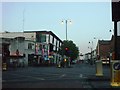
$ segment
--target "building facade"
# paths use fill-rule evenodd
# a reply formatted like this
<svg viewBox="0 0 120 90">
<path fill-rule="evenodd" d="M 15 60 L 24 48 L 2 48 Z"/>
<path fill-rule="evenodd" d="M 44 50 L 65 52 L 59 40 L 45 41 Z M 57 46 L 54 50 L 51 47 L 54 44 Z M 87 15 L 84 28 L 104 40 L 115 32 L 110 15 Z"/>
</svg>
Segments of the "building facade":
<svg viewBox="0 0 120 90">
<path fill-rule="evenodd" d="M 107 60 L 108 57 L 109 59 L 110 51 L 110 40 L 100 40 L 98 41 L 99 45 L 99 59 L 102 60 Z M 97 53 L 98 55 L 98 52 Z"/>
<path fill-rule="evenodd" d="M 13 65 L 18 66 L 24 66 L 22 65 L 26 66 L 27 65 L 27 61 L 25 59 L 24 46 L 24 42 L 25 38 L 24 38 L 22 33 L 20 32 L 15 32 L 17 33 L 13 32 L 9 33 L 10 32 L 2 32 L 1 35 L 0 39 L 3 41 L 1 42 L 2 48 L 2 61 L 3 63 L 7 63 L 7 65 L 8 67 L 12 65 L 14 62 L 15 64 Z M 16 54 L 16 52 L 18 49 L 18 53 L 19 55 Z M 7 57 L 6 55 L 7 53 Z"/>
<path fill-rule="evenodd" d="M 10 58 L 11 56 L 10 62 L 12 62 L 15 60 L 13 59 L 16 55 L 16 50 L 20 51 L 19 52 L 19 55 L 23 57 L 21 58 L 19 58 L 18 63 L 19 64 L 23 63 L 23 61 L 25 66 L 32 65 L 34 63 L 35 65 L 48 64 L 57 64 L 60 59 L 61 61 L 62 56 L 57 52 L 59 51 L 61 44 L 62 46 L 62 40 L 59 39 L 53 32 L 49 31 L 27 31 L 25 32 L 3 32 L 2 35 L 1 40 L 2 38 L 2 43 L 6 43 L 6 44 L 9 49 L 10 53 Z"/>
<path fill-rule="evenodd" d="M 98 40 L 98 43 L 96 49 L 97 59 L 100 60 L 104 60 L 102 61 L 109 60 L 109 63 L 111 59 L 114 60 L 114 37 L 113 34 L 111 40 Z M 117 47 L 118 57 L 120 60 L 120 36 L 117 36 Z"/>
<path fill-rule="evenodd" d="M 59 39 L 53 32 L 49 31 L 26 31 L 25 30 L 24 35 L 26 38 L 25 40 L 30 40 L 36 42 L 33 44 L 34 43 L 29 43 L 30 46 L 30 44 L 34 46 L 35 44 L 35 50 L 34 48 L 35 52 L 35 55 L 38 55 L 42 57 L 44 61 L 40 62 L 43 63 L 57 64 L 59 60 L 61 60 L 62 57 L 61 56 L 58 52 L 60 48 L 60 47 L 62 44 L 63 43 L 62 40 Z"/>
</svg>

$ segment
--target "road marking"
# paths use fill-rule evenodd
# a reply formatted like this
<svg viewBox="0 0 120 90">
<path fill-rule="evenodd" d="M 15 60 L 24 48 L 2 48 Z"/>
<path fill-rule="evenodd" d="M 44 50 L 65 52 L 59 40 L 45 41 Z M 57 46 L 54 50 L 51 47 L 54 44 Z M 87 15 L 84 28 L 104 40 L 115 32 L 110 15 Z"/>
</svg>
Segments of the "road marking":
<svg viewBox="0 0 120 90">
<path fill-rule="evenodd" d="M 83 77 L 85 79 L 89 77 Z"/>
<path fill-rule="evenodd" d="M 84 76 L 81 74 L 78 76 L 81 78 Z"/>
<path fill-rule="evenodd" d="M 89 85 L 84 85 L 83 88 L 93 88 Z"/>
<path fill-rule="evenodd" d="M 59 77 L 61 78 L 66 76 L 66 74 L 63 74 Z"/>
<path fill-rule="evenodd" d="M 25 78 L 29 77 L 35 79 L 42 80 L 46 80 L 44 78 L 40 78 L 31 76 L 27 76 L 18 74 L 10 74 L 13 75 L 24 77 L 27 77 Z"/>
<path fill-rule="evenodd" d="M 62 77 L 66 76 L 66 74 L 63 74 Z"/>
<path fill-rule="evenodd" d="M 79 77 L 82 78 L 86 79 L 88 77 L 83 76 L 83 74 L 80 74 Z"/>
</svg>

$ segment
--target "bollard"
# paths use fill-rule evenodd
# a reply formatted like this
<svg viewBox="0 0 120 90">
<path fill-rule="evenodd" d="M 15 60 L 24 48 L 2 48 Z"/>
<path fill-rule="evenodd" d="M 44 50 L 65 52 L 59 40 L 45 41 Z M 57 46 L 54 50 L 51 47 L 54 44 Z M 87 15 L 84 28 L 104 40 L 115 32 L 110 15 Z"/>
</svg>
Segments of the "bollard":
<svg viewBox="0 0 120 90">
<path fill-rule="evenodd" d="M 96 76 L 103 76 L 103 71 L 102 64 L 102 60 L 97 60 L 96 63 Z"/>
<path fill-rule="evenodd" d="M 112 60 L 110 64 L 111 74 L 111 86 L 120 86 L 120 60 Z"/>
<path fill-rule="evenodd" d="M 3 63 L 2 71 L 3 69 L 4 71 L 7 70 L 7 64 L 5 63 Z"/>
<path fill-rule="evenodd" d="M 61 66 L 59 61 L 58 66 L 59 69 Z"/>
<path fill-rule="evenodd" d="M 68 63 L 68 67 L 72 66 L 70 64 L 70 60 Z"/>
</svg>

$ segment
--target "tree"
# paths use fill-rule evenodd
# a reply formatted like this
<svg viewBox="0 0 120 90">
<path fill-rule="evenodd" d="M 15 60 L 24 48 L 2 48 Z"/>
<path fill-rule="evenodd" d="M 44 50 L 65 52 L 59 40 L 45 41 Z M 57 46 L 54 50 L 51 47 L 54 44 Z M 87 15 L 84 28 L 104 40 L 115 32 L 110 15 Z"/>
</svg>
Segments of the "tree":
<svg viewBox="0 0 120 90">
<path fill-rule="evenodd" d="M 59 51 L 62 56 L 65 55 L 69 57 L 73 60 L 77 58 L 79 54 L 79 50 L 77 46 L 75 46 L 77 45 L 72 42 L 74 41 L 69 40 L 71 41 L 65 40 L 64 40 L 62 45 L 61 46 L 61 50 Z"/>
</svg>

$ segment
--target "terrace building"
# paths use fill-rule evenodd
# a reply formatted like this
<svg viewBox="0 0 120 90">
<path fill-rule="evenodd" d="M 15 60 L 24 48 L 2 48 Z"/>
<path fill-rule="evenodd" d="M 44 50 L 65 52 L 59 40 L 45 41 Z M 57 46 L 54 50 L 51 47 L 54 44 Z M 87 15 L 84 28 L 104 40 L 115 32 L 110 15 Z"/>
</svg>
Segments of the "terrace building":
<svg viewBox="0 0 120 90">
<path fill-rule="evenodd" d="M 53 32 L 49 31 L 26 31 L 24 32 L 25 40 L 35 41 L 34 42 L 33 44 L 33 42 L 29 42 L 28 45 L 32 47 L 33 46 L 35 46 L 35 53 L 33 54 L 40 56 L 42 56 L 43 60 L 39 61 L 41 62 L 37 61 L 40 63 L 55 64 L 59 63 L 57 62 L 62 59 L 62 57 L 58 52 L 60 48 L 63 43 L 62 40 L 59 39 Z M 31 56 L 29 53 L 28 57 L 28 59 L 30 55 Z"/>
<path fill-rule="evenodd" d="M 24 62 L 25 67 L 26 66 L 30 65 L 34 63 L 35 64 L 41 65 L 42 64 L 57 64 L 60 59 L 61 61 L 62 57 L 58 52 L 63 42 L 52 32 L 50 31 L 27 31 L 23 32 L 2 32 L 1 34 L 1 38 L 0 36 L 2 43 L 1 42 L 2 47 L 7 48 L 8 48 L 10 52 L 10 56 L 11 58 L 9 62 L 13 62 L 16 59 L 12 57 L 15 57 L 16 55 L 16 50 L 18 49 L 19 51 L 19 55 L 22 57 L 17 60 L 16 58 L 17 61 L 18 61 L 18 65 Z"/>
</svg>

